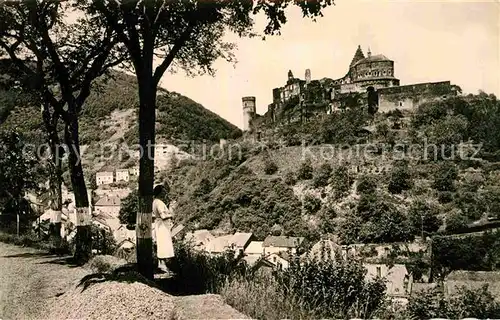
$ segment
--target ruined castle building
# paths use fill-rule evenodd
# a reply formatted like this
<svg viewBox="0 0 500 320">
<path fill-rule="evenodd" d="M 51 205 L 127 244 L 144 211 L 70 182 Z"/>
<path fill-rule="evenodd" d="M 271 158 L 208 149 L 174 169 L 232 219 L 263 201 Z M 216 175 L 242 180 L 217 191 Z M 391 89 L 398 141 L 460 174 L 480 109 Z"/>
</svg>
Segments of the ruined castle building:
<svg viewBox="0 0 500 320">
<path fill-rule="evenodd" d="M 375 103 L 379 112 L 386 112 L 397 109 L 414 110 L 419 104 L 429 101 L 443 99 L 460 94 L 460 88 L 447 81 L 415 84 L 401 86 L 400 81 L 395 75 L 394 61 L 382 54 L 373 54 L 369 48 L 366 57 L 359 45 L 344 77 L 336 79 L 328 78 L 313 80 L 309 68 L 305 72 L 305 80 L 295 78 L 291 70 L 288 71 L 286 83 L 281 87 L 274 88 L 272 92 L 272 103 L 268 105 L 268 111 L 262 116 L 255 113 L 255 97 L 243 97 L 244 121 L 244 130 L 248 131 L 262 123 L 277 123 L 284 120 L 289 121 L 303 120 L 302 115 L 318 114 L 319 112 L 330 113 L 344 106 L 346 99 L 356 98 L 360 105 L 367 103 L 369 93 L 377 98 L 369 100 Z M 294 106 L 303 106 L 298 109 Z"/>
<path fill-rule="evenodd" d="M 249 97 L 243 97 L 242 99 L 243 115 L 243 131 L 249 131 L 251 128 L 251 122 L 254 117 L 255 117 L 256 113 L 256 98 L 252 96 L 247 96 Z"/>
</svg>

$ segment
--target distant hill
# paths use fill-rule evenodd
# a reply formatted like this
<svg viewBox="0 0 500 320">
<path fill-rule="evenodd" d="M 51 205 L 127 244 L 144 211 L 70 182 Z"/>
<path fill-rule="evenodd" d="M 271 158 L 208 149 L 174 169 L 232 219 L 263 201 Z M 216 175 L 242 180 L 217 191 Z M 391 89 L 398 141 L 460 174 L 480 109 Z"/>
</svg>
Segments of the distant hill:
<svg viewBox="0 0 500 320">
<path fill-rule="evenodd" d="M 158 138 L 172 141 L 176 140 L 217 141 L 222 138 L 226 139 L 240 137 L 241 131 L 237 127 L 205 108 L 200 104 L 180 94 L 163 89 L 159 89 L 157 103 L 157 125 L 156 129 Z M 87 145 L 105 142 L 110 136 L 108 131 L 99 130 L 100 123 L 109 119 L 114 111 L 136 110 L 139 104 L 135 77 L 119 72 L 113 72 L 113 77 L 107 81 L 99 79 L 86 102 L 80 120 L 80 137 L 82 145 Z M 40 110 L 37 106 L 29 106 L 27 94 L 21 94 L 13 88 L 13 80 L 7 75 L 13 72 L 8 63 L 4 59 L 0 64 L 0 74 L 2 74 L 0 81 L 0 130 L 16 127 L 30 137 L 40 137 L 40 129 L 42 122 Z M 121 133 L 128 144 L 134 144 L 138 142 L 137 127 L 137 118 L 134 116 L 129 118 L 125 132 Z"/>
</svg>

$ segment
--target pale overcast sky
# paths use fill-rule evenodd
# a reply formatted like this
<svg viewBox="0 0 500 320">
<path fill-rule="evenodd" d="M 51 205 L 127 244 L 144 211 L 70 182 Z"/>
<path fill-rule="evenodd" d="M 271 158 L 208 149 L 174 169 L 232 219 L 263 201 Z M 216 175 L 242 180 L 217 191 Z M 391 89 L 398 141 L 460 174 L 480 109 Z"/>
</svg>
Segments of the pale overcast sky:
<svg viewBox="0 0 500 320">
<path fill-rule="evenodd" d="M 288 23 L 283 27 L 281 36 L 276 36 L 263 41 L 259 39 L 237 39 L 238 49 L 235 53 L 238 60 L 237 66 L 221 61 L 216 63 L 217 75 L 213 77 L 208 76 L 188 78 L 181 73 L 173 75 L 166 72 L 161 85 L 169 90 L 178 92 L 191 98 L 236 125 L 242 127 L 242 117 L 241 96 L 256 96 L 257 113 L 263 114 L 272 100 L 272 89 L 283 85 L 287 78 L 287 73 L 290 68 L 296 77 L 304 78 L 305 69 L 310 68 L 313 80 L 324 77 L 339 78 L 345 75 L 358 44 L 362 46 L 365 55 L 369 46 L 373 54 L 383 54 L 395 61 L 395 76 L 400 79 L 402 85 L 423 82 L 431 82 L 448 80 L 458 85 L 467 93 L 476 93 L 480 90 L 500 96 L 500 0 L 496 1 L 469 2 L 448 0 L 439 1 L 336 0 L 336 5 L 325 10 L 323 18 L 319 18 L 316 23 L 302 18 L 298 9 L 290 10 Z"/>
</svg>

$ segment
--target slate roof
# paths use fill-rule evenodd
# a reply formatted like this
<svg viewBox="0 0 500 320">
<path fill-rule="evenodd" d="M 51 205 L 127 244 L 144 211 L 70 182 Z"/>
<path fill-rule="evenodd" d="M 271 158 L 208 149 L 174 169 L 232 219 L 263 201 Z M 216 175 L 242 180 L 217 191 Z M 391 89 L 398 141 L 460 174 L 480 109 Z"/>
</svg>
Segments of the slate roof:
<svg viewBox="0 0 500 320">
<path fill-rule="evenodd" d="M 356 65 L 366 63 L 381 61 L 393 61 L 381 54 L 377 54 L 379 55 L 373 55 L 365 58 L 358 61 L 353 65 Z"/>
<path fill-rule="evenodd" d="M 278 236 L 270 236 L 266 237 L 263 243 L 263 247 L 278 247 L 295 248 L 297 247 L 301 244 L 304 239 L 303 237 L 298 237 Z"/>
<path fill-rule="evenodd" d="M 254 254 L 252 255 L 258 254 L 262 254 L 263 252 L 263 241 L 251 241 L 245 250 L 245 253 L 248 254 Z"/>
<path fill-rule="evenodd" d="M 115 196 L 105 196 L 101 198 L 96 202 L 95 206 L 120 206 L 121 202 L 120 198 Z"/>
<path fill-rule="evenodd" d="M 230 240 L 229 239 L 230 244 L 234 244 L 237 247 L 245 247 L 248 243 L 250 240 L 252 236 L 252 233 L 247 233 L 237 232 L 232 236 Z"/>
<path fill-rule="evenodd" d="M 223 236 L 217 237 L 210 241 L 207 245 L 207 251 L 217 253 L 221 253 L 227 250 L 230 242 L 230 239 L 234 236 L 232 235 L 227 235 Z"/>
</svg>

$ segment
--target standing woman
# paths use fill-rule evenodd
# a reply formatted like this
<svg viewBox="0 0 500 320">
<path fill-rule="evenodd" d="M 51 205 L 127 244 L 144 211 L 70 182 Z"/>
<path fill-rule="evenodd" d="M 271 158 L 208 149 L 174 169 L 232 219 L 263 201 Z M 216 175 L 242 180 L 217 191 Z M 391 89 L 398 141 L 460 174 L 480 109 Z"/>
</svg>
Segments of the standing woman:
<svg viewBox="0 0 500 320">
<path fill-rule="evenodd" d="M 173 213 L 161 199 L 166 197 L 166 189 L 161 185 L 157 185 L 154 189 L 153 212 L 156 241 L 157 243 L 157 256 L 159 263 L 159 269 L 165 272 L 169 272 L 166 266 L 167 259 L 174 257 L 174 252 L 171 233 L 171 229 L 173 225 Z"/>
</svg>

